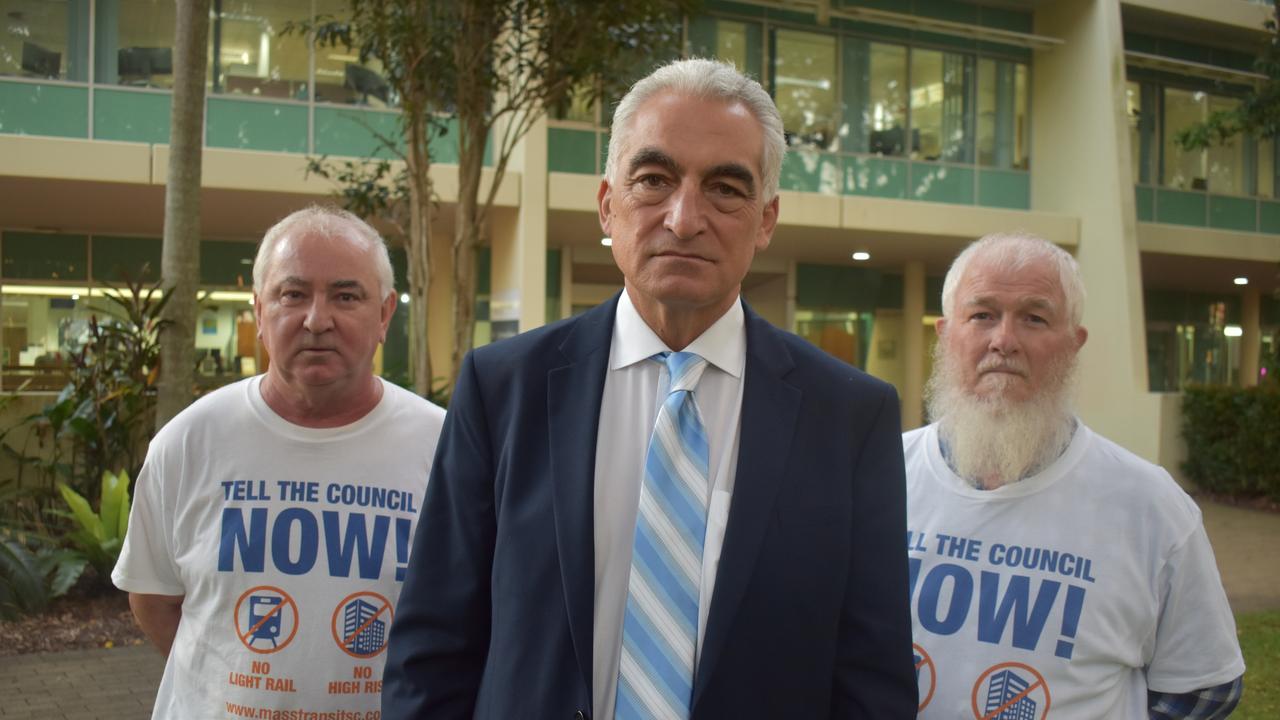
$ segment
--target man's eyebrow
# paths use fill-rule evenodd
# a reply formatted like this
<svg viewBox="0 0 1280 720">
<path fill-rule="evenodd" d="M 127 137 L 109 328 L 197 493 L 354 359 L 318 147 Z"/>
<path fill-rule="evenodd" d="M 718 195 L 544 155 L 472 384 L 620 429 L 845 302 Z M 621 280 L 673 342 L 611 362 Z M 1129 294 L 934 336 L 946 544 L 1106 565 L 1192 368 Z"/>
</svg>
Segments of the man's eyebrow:
<svg viewBox="0 0 1280 720">
<path fill-rule="evenodd" d="M 652 147 L 644 147 L 635 153 L 628 164 L 628 174 L 634 173 L 639 168 L 650 165 L 658 165 L 673 174 L 679 174 L 680 165 L 669 155 L 660 149 Z"/>
<path fill-rule="evenodd" d="M 749 169 L 742 165 L 737 163 L 725 163 L 714 167 L 707 173 L 707 177 L 712 178 L 727 178 L 737 180 L 745 186 L 745 190 L 750 194 L 754 194 L 755 186 L 755 176 Z"/>
<path fill-rule="evenodd" d="M 353 289 L 358 290 L 363 294 L 365 293 L 365 288 L 358 280 L 352 279 L 340 279 L 329 284 L 330 289 L 337 290 Z"/>
</svg>

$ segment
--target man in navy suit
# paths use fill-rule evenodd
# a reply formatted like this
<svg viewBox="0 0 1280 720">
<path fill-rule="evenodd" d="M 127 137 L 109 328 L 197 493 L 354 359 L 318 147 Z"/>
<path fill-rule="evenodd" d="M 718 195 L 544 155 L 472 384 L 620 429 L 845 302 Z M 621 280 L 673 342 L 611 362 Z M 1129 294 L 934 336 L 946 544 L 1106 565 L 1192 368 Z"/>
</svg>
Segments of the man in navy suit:
<svg viewBox="0 0 1280 720">
<path fill-rule="evenodd" d="M 889 387 L 763 321 L 740 300 L 740 285 L 756 252 L 768 247 L 779 214 L 778 182 L 785 145 L 780 114 L 762 87 L 721 62 L 688 59 L 664 66 L 634 86 L 615 112 L 607 167 L 598 195 L 600 219 L 626 283 L 622 294 L 578 317 L 476 350 L 464 362 L 443 431 L 391 636 L 383 695 L 383 718 L 405 718 L 913 718 L 917 707 L 907 590 L 904 483 L 897 397 Z M 664 471 L 690 486 L 699 499 L 685 515 L 697 538 L 682 545 L 665 518 Z M 675 432 L 661 433 L 671 398 L 678 423 Z M 693 364 L 695 385 L 681 391 Z"/>
</svg>

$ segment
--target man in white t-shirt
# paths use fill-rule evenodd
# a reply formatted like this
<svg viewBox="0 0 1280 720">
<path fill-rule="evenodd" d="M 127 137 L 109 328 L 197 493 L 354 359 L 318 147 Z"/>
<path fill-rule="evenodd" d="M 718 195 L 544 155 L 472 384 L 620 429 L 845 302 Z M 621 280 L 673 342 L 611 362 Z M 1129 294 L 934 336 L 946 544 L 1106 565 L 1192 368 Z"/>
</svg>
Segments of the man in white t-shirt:
<svg viewBox="0 0 1280 720">
<path fill-rule="evenodd" d="M 969 246 L 955 261 L 945 279 L 934 369 L 928 390 L 931 425 L 905 434 L 911 600 L 921 718 L 1039 719 L 1047 717 L 1105 719 L 1226 718 L 1240 698 L 1244 668 L 1233 620 L 1197 506 L 1165 472 L 1089 430 L 1072 412 L 1076 357 L 1088 334 L 1080 324 L 1084 294 L 1077 264 L 1069 254 L 1045 240 L 1025 235 L 990 235 Z"/>
<path fill-rule="evenodd" d="M 154 438 L 137 483 L 128 534 L 112 580 L 128 594 L 138 624 L 167 659 L 153 718 L 318 717 L 352 719 L 377 716 L 386 643 L 444 412 L 421 398 L 373 375 L 373 359 L 397 303 L 386 245 L 372 228 L 346 211 L 312 206 L 286 217 L 264 236 L 254 266 L 254 306 L 259 335 L 271 359 L 266 373 L 209 393 L 174 418 Z"/>
</svg>

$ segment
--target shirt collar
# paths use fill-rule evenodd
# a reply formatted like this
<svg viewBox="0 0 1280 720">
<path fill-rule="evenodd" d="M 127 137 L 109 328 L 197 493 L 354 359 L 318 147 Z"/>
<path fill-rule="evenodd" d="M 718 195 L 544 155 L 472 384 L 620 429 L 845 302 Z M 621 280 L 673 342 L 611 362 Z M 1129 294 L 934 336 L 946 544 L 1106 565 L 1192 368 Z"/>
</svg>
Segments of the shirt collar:
<svg viewBox="0 0 1280 720">
<path fill-rule="evenodd" d="M 745 363 L 746 341 L 744 316 L 740 296 L 719 319 L 682 351 L 697 354 L 722 371 L 736 378 L 741 378 Z M 610 370 L 618 370 L 649 358 L 658 353 L 671 351 L 641 317 L 631 301 L 628 293 L 624 289 L 617 305 L 612 341 Z"/>
</svg>

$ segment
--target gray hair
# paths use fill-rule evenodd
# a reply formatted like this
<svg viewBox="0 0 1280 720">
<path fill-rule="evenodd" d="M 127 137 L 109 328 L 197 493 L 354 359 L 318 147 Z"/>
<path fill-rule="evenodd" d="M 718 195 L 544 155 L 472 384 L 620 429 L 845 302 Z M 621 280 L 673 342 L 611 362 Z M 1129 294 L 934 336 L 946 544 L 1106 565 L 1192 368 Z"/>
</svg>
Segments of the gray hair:
<svg viewBox="0 0 1280 720">
<path fill-rule="evenodd" d="M 255 292 L 261 293 L 268 270 L 273 259 L 275 249 L 281 240 L 292 233 L 331 235 L 341 235 L 361 241 L 372 252 L 379 283 L 379 296 L 383 300 L 394 292 L 394 277 L 387 246 L 378 232 L 359 217 L 345 210 L 331 206 L 312 205 L 289 215 L 268 230 L 259 246 L 253 268 L 253 285 Z"/>
<path fill-rule="evenodd" d="M 973 259 L 979 256 L 1003 269 L 1015 271 L 1024 269 L 1039 261 L 1048 261 L 1056 267 L 1066 306 L 1066 313 L 1073 327 L 1078 327 L 1082 320 L 1085 292 L 1078 264 L 1072 255 L 1046 239 L 1024 232 L 989 234 L 970 244 L 954 260 L 945 278 L 942 293 L 942 307 L 944 316 L 951 318 L 953 314 L 957 289 Z"/>
<path fill-rule="evenodd" d="M 727 103 L 740 102 L 746 107 L 761 125 L 764 139 L 760 160 L 764 202 L 769 202 L 777 194 L 782 161 L 786 148 L 782 119 L 773 100 L 757 81 L 742 74 L 731 64 L 711 59 L 692 58 L 675 61 L 660 67 L 651 74 L 635 83 L 614 111 L 605 172 L 606 179 L 614 177 L 623 148 L 627 145 L 636 112 L 643 103 L 661 92 L 670 92 L 702 99 L 716 99 Z"/>
</svg>

